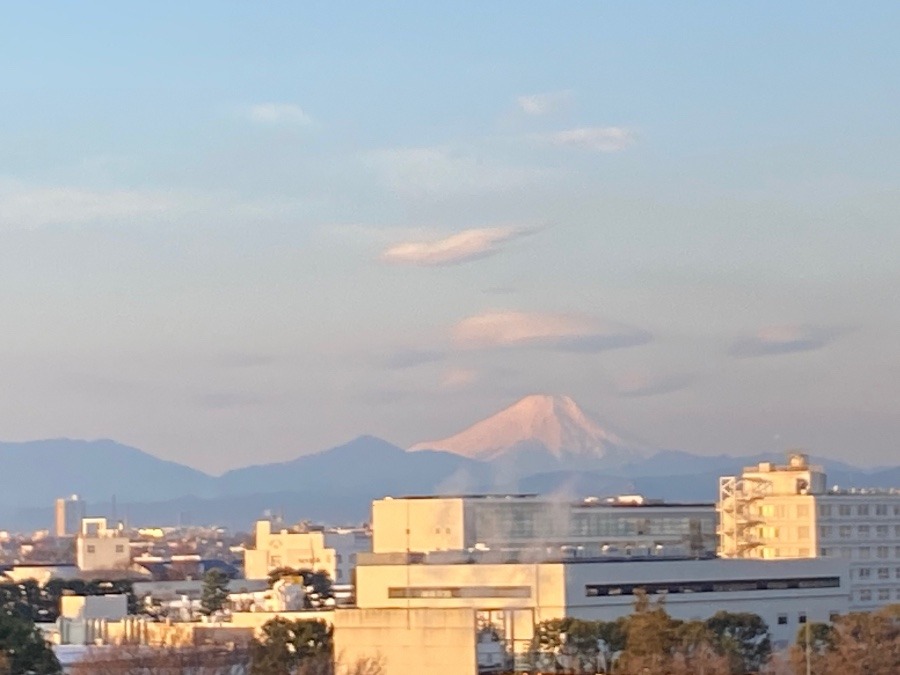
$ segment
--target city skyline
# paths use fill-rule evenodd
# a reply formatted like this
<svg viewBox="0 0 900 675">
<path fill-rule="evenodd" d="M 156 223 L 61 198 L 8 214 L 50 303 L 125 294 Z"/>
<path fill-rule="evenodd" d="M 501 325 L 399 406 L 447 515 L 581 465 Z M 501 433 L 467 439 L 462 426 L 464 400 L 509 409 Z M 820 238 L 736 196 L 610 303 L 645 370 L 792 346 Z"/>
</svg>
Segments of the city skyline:
<svg viewBox="0 0 900 675">
<path fill-rule="evenodd" d="M 900 311 L 890 298 L 898 284 L 900 144 L 896 4 L 874 3 L 851 15 L 838 6 L 764 3 L 748 7 L 653 3 L 637 6 L 469 4 L 450 9 L 399 3 L 377 7 L 203 2 L 111 12 L 105 3 L 60 7 L 10 6 L 0 29 L 0 57 L 8 66 L 0 112 L 0 309 L 5 329 L 0 356 L 0 439 L 110 438 L 209 472 L 294 458 L 369 433 L 402 446 L 448 436 L 532 393 L 570 395 L 607 430 L 636 438 L 649 447 L 741 455 L 796 448 L 866 466 L 895 464 L 900 426 Z"/>
</svg>

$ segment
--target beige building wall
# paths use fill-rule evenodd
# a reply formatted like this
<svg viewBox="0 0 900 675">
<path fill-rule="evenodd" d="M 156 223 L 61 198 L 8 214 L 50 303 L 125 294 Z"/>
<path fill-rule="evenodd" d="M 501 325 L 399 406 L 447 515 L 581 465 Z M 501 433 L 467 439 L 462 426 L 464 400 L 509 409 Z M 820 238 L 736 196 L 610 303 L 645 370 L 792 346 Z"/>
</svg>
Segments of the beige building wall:
<svg viewBox="0 0 900 675">
<path fill-rule="evenodd" d="M 131 563 L 130 540 L 116 529 L 108 529 L 106 518 L 87 518 L 82 520 L 82 528 L 76 539 L 76 564 L 81 571 L 103 571 L 128 569 Z"/>
<path fill-rule="evenodd" d="M 484 610 L 534 609 L 534 621 L 565 617 L 566 597 L 564 564 L 554 563 L 532 564 L 491 564 L 481 563 L 469 565 L 363 565 L 357 568 L 357 607 L 362 608 L 402 608 L 421 609 L 437 605 L 443 608 L 466 608 Z"/>
<path fill-rule="evenodd" d="M 794 558 L 840 558 L 848 563 L 850 571 L 850 609 L 866 610 L 900 601 L 900 491 L 868 490 L 828 490 L 822 468 L 809 465 L 805 455 L 795 453 L 783 467 L 766 462 L 744 469 L 740 476 L 720 478 L 719 517 L 719 555 L 731 558 L 779 559 Z"/>
<path fill-rule="evenodd" d="M 475 543 L 466 541 L 465 500 L 459 497 L 418 499 L 414 498 L 386 498 L 374 501 L 372 505 L 373 553 L 419 551 L 464 550 Z"/>
<path fill-rule="evenodd" d="M 334 620 L 334 641 L 337 666 L 335 675 L 348 675 L 358 662 L 373 659 L 380 661 L 384 675 L 410 675 L 424 673 L 431 675 L 475 675 L 477 668 L 475 617 L 474 611 L 466 608 L 428 609 L 361 609 L 336 609 Z"/>
<path fill-rule="evenodd" d="M 327 572 L 333 581 L 336 576 L 336 550 L 326 547 L 324 533 L 320 531 L 299 533 L 282 530 L 278 532 L 272 532 L 270 522 L 266 520 L 256 522 L 256 537 L 255 548 L 245 550 L 245 575 L 247 579 L 265 579 L 272 570 L 283 567 Z"/>
</svg>

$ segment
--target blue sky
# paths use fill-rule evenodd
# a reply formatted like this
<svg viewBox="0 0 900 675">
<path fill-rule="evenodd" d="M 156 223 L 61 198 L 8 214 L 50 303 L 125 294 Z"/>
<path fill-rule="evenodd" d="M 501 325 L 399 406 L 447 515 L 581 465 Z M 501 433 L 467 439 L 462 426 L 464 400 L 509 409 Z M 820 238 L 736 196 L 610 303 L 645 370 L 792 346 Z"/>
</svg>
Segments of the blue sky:
<svg viewBox="0 0 900 675">
<path fill-rule="evenodd" d="M 804 447 L 816 454 L 871 464 L 896 463 L 900 423 L 900 266 L 900 49 L 900 7 L 895 3 L 457 3 L 440 9 L 427 3 L 152 3 L 140 7 L 88 2 L 62 5 L 10 2 L 0 23 L 0 323 L 0 426 L 4 438 L 111 437 L 213 472 L 253 462 L 286 459 L 370 432 L 402 445 L 447 435 L 530 392 L 569 394 L 603 424 L 646 445 L 710 453 L 744 453 Z"/>
</svg>

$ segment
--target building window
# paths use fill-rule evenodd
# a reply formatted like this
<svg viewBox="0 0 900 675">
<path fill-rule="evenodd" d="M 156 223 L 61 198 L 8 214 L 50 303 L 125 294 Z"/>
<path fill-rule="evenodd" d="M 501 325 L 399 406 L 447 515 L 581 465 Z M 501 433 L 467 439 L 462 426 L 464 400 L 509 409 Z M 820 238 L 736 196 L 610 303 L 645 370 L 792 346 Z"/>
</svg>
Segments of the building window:
<svg viewBox="0 0 900 675">
<path fill-rule="evenodd" d="M 868 525 L 862 525 L 858 527 L 858 535 L 861 537 L 868 537 L 870 533 L 870 529 Z"/>
<path fill-rule="evenodd" d="M 821 557 L 829 557 L 831 552 L 829 548 L 824 547 L 820 549 L 820 553 Z"/>
<path fill-rule="evenodd" d="M 338 553 L 335 557 L 336 561 L 336 563 L 341 563 L 342 561 L 342 555 Z"/>
<path fill-rule="evenodd" d="M 839 527 L 839 537 L 843 539 L 850 538 L 852 534 L 852 527 L 844 525 Z"/>
<path fill-rule="evenodd" d="M 858 578 L 862 579 L 871 577 L 871 568 L 861 568 L 857 570 L 857 574 Z"/>
<path fill-rule="evenodd" d="M 888 516 L 888 510 L 887 505 L 881 504 L 875 506 L 875 516 Z"/>
<path fill-rule="evenodd" d="M 788 621 L 788 618 L 786 614 L 779 614 L 777 620 L 778 625 L 787 625 Z"/>
<path fill-rule="evenodd" d="M 800 624 L 804 624 L 807 622 L 807 618 L 806 613 L 802 612 L 798 614 L 798 623 Z"/>
<path fill-rule="evenodd" d="M 864 589 L 859 592 L 859 597 L 860 601 L 864 602 L 868 602 L 872 600 L 871 590 L 867 589 Z"/>
<path fill-rule="evenodd" d="M 799 539 L 809 539 L 809 526 L 800 526 L 797 530 L 797 535 Z"/>
<path fill-rule="evenodd" d="M 122 545 L 116 545 L 115 550 L 116 553 L 123 553 L 124 551 L 124 546 Z"/>
<path fill-rule="evenodd" d="M 819 515 L 823 517 L 830 517 L 832 512 L 830 505 L 819 505 Z"/>
<path fill-rule="evenodd" d="M 859 547 L 858 551 L 859 555 L 859 559 L 870 559 L 872 553 L 869 546 Z"/>
<path fill-rule="evenodd" d="M 798 557 L 809 557 L 810 552 L 809 548 L 805 547 L 800 547 L 798 550 Z"/>
<path fill-rule="evenodd" d="M 889 547 L 885 546 L 878 546 L 876 549 L 876 557 L 879 559 L 887 559 L 889 556 Z"/>
<path fill-rule="evenodd" d="M 830 538 L 832 535 L 832 526 L 820 526 L 820 536 L 823 538 Z"/>
<path fill-rule="evenodd" d="M 857 508 L 857 515 L 860 516 L 868 516 L 869 514 L 869 509 L 868 505 L 858 505 Z"/>
<path fill-rule="evenodd" d="M 895 525 L 894 529 L 895 535 L 895 537 L 900 537 L 900 525 Z"/>
<path fill-rule="evenodd" d="M 878 589 L 878 600 L 883 601 L 890 600 L 890 589 Z"/>
<path fill-rule="evenodd" d="M 880 525 L 876 527 L 876 535 L 880 538 L 885 538 L 889 536 L 889 529 L 887 525 Z"/>
<path fill-rule="evenodd" d="M 851 515 L 851 507 L 848 505 L 839 505 L 838 512 L 839 516 L 846 517 Z"/>
<path fill-rule="evenodd" d="M 878 568 L 877 573 L 877 579 L 889 579 L 890 574 L 889 573 L 889 568 Z"/>
<path fill-rule="evenodd" d="M 91 554 L 95 553 L 95 545 L 87 545 L 86 550 L 87 548 L 87 553 Z"/>
<path fill-rule="evenodd" d="M 808 505 L 798 505 L 797 508 L 797 518 L 805 518 L 809 517 L 809 509 Z"/>
</svg>

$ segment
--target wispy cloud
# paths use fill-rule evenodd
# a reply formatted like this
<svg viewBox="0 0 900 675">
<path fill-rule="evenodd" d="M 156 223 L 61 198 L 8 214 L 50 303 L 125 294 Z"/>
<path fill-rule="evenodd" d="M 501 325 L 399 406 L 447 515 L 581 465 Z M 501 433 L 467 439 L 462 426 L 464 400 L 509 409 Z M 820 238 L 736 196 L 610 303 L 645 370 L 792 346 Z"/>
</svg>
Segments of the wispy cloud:
<svg viewBox="0 0 900 675">
<path fill-rule="evenodd" d="M 312 120 L 302 108 L 296 104 L 268 102 L 254 105 L 249 108 L 248 115 L 252 121 L 263 124 L 278 125 L 283 125 L 287 124 L 301 126 L 311 124 Z"/>
<path fill-rule="evenodd" d="M 619 396 L 630 398 L 646 397 L 667 394 L 684 389 L 692 382 L 693 378 L 687 374 L 665 375 L 656 375 L 640 372 L 630 372 L 617 377 L 615 383 L 616 391 Z"/>
<path fill-rule="evenodd" d="M 14 181 L 0 181 L 0 229 L 30 229 L 59 224 L 78 225 L 93 222 L 140 217 L 164 213 L 175 205 L 175 200 L 166 194 L 127 190 L 92 190 L 69 186 L 33 186 Z"/>
<path fill-rule="evenodd" d="M 517 104 L 521 111 L 530 116 L 542 116 L 550 114 L 563 108 L 571 102 L 572 98 L 572 94 L 571 90 L 565 90 L 561 91 L 541 93 L 521 96 L 517 98 Z"/>
<path fill-rule="evenodd" d="M 828 327 L 801 325 L 763 326 L 756 334 L 740 338 L 734 342 L 730 350 L 732 356 L 738 358 L 760 357 L 819 350 L 831 343 L 843 331 L 833 327 Z"/>
<path fill-rule="evenodd" d="M 534 231 L 526 228 L 513 226 L 496 227 L 477 229 L 468 229 L 440 239 L 407 241 L 394 244 L 382 252 L 381 260 L 388 263 L 399 264 L 409 264 L 423 266 L 440 266 L 457 264 L 471 260 L 488 256 L 498 252 L 504 243 Z"/>
<path fill-rule="evenodd" d="M 569 147 L 602 153 L 612 153 L 620 151 L 631 145 L 636 140 L 633 132 L 625 127 L 585 127 L 531 136 L 537 142 L 559 147 Z"/>
<path fill-rule="evenodd" d="M 595 352 L 644 344 L 653 338 L 648 332 L 619 324 L 607 322 L 585 315 L 507 311 L 486 313 L 462 319 L 453 329 L 454 342 L 464 348 L 501 348 L 532 347 L 581 352 Z"/>
<path fill-rule="evenodd" d="M 550 176 L 552 171 L 536 167 L 511 165 L 474 151 L 437 146 L 428 147 L 395 148 L 369 153 L 365 162 L 380 175 L 390 189 L 397 193 L 416 196 L 441 197 L 465 194 L 480 194 L 520 188 Z"/>
<path fill-rule="evenodd" d="M 479 376 L 478 371 L 473 369 L 461 368 L 451 368 L 444 372 L 440 383 L 442 389 L 453 390 L 463 389 L 473 384 L 477 381 Z"/>
</svg>

